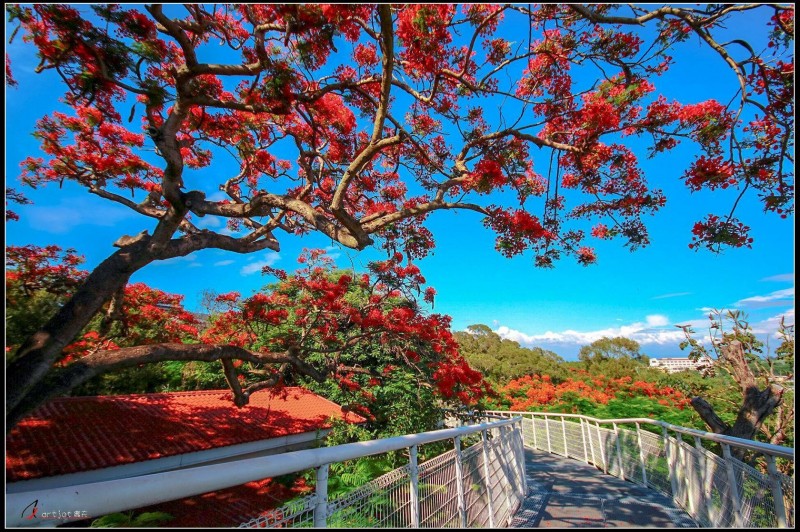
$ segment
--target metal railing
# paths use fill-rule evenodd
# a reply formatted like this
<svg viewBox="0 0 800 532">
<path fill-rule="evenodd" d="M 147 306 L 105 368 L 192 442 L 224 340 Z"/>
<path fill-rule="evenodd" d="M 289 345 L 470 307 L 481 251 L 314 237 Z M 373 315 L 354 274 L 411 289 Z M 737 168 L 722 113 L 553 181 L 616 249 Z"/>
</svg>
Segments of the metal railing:
<svg viewBox="0 0 800 532">
<path fill-rule="evenodd" d="M 521 418 L 382 440 L 378 450 L 369 453 L 357 452 L 350 454 L 350 459 L 408 448 L 409 463 L 344 494 L 329 499 L 327 491 L 329 467 L 332 463 L 344 461 L 341 457 L 332 458 L 316 468 L 316 492 L 245 522 L 240 528 L 314 527 L 349 528 L 381 528 L 385 527 L 438 528 L 493 527 L 509 525 L 526 492 Z M 421 464 L 417 461 L 417 445 L 453 439 L 453 449 Z M 480 434 L 480 441 L 464 449 L 461 439 Z M 334 447 L 315 450 L 324 457 Z M 349 444 L 353 450 L 360 449 L 360 443 Z"/>
<path fill-rule="evenodd" d="M 244 523 L 241 527 L 504 527 L 510 522 L 527 492 L 523 445 L 585 462 L 612 475 L 655 490 L 671 498 L 702 526 L 725 527 L 794 527 L 794 478 L 781 473 L 775 459 L 794 461 L 794 449 L 680 427 L 646 418 L 605 420 L 573 414 L 491 411 L 485 415 L 509 419 L 425 433 L 286 453 L 141 476 L 52 489 L 6 494 L 6 526 L 28 526 L 24 512 L 34 499 L 43 511 L 74 509 L 98 516 L 219 490 L 253 481 L 315 469 L 316 492 Z M 343 495 L 327 497 L 329 465 L 400 450 L 407 450 L 410 463 Z M 419 445 L 451 440 L 454 448 L 426 462 L 417 463 Z M 764 472 L 735 457 L 742 449 L 762 455 Z M 49 520 L 50 527 L 72 519 Z M 479 438 L 475 444 L 466 447 L 464 440 Z"/>
<path fill-rule="evenodd" d="M 96 517 L 219 490 L 253 481 L 316 469 L 316 492 L 257 518 L 241 526 L 364 527 L 491 527 L 507 525 L 526 493 L 521 417 L 493 422 L 384 439 L 305 450 L 152 474 L 129 478 L 33 491 L 6 493 L 6 527 L 30 526 L 24 517 L 33 500 L 42 512 L 64 511 L 65 519 L 49 519 L 45 525 L 53 526 L 78 518 L 66 517 L 67 510 L 81 509 L 81 513 Z M 408 464 L 346 494 L 329 500 L 327 492 L 329 465 L 404 449 L 408 449 Z M 417 464 L 417 446 L 452 439 L 453 449 L 424 463 Z M 464 449 L 462 438 L 481 440 Z"/>
<path fill-rule="evenodd" d="M 681 427 L 646 418 L 605 420 L 573 414 L 507 411 L 488 411 L 486 415 L 494 417 L 523 417 L 523 438 L 525 446 L 592 464 L 606 473 L 658 491 L 673 500 L 702 527 L 794 527 L 794 478 L 780 472 L 776 464 L 776 457 L 794 462 L 794 449 Z M 763 456 L 767 471 L 763 472 L 736 458 L 732 448 L 754 452 Z M 657 433 L 642 429 L 643 424 L 658 427 Z M 720 455 L 706 448 L 719 446 Z"/>
</svg>

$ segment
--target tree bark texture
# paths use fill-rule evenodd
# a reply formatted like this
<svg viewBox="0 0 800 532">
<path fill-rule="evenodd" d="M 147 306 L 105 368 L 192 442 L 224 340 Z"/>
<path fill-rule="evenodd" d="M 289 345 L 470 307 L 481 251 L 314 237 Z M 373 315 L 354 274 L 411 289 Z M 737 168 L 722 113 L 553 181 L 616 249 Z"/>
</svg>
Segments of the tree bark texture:
<svg viewBox="0 0 800 532">
<path fill-rule="evenodd" d="M 733 341 L 720 349 L 719 361 L 727 364 L 732 376 L 740 387 L 742 394 L 742 404 L 733 425 L 726 424 L 715 412 L 711 404 L 701 397 L 695 397 L 690 401 L 695 410 L 714 433 L 747 439 L 754 439 L 765 419 L 775 411 L 782 403 L 784 388 L 771 382 L 765 389 L 759 389 L 756 377 L 750 367 L 741 342 Z M 731 450 L 738 459 L 744 455 L 744 450 L 735 447 Z"/>
<path fill-rule="evenodd" d="M 127 282 L 131 274 L 153 260 L 152 255 L 146 252 L 147 238 L 117 251 L 105 260 L 92 272 L 70 300 L 36 333 L 23 343 L 7 365 L 6 384 L 7 382 L 6 409 L 7 415 L 18 407 L 30 390 L 45 377 L 61 354 L 64 347 L 69 344 L 101 309 Z"/>
</svg>

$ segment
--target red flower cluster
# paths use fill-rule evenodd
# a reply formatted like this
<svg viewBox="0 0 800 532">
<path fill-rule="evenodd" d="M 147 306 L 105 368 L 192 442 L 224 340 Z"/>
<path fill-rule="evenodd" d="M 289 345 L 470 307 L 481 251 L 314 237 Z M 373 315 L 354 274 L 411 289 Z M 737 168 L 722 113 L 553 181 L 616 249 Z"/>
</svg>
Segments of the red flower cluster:
<svg viewBox="0 0 800 532">
<path fill-rule="evenodd" d="M 591 231 L 591 235 L 595 237 L 601 239 L 606 239 L 609 235 L 609 231 L 608 227 L 604 224 L 598 224 L 593 227 Z"/>
<path fill-rule="evenodd" d="M 476 164 L 475 168 L 469 175 L 464 186 L 465 189 L 473 189 L 482 193 L 488 193 L 506 184 L 507 179 L 500 164 L 496 161 L 485 158 Z"/>
<path fill-rule="evenodd" d="M 202 337 L 204 343 L 228 343 L 260 351 L 279 352 L 288 348 L 299 349 L 305 359 L 322 361 L 323 371 L 333 370 L 340 385 L 344 390 L 355 392 L 368 389 L 371 377 L 338 370 L 332 355 L 338 360 L 359 349 L 377 349 L 399 365 L 412 365 L 428 377 L 442 398 L 472 405 L 490 389 L 481 374 L 471 368 L 458 351 L 458 345 L 449 329 L 450 317 L 423 314 L 416 305 L 410 304 L 412 292 L 423 292 L 424 277 L 413 263 L 402 264 L 403 256 L 398 253 L 389 259 L 372 265 L 373 276 L 333 272 L 323 250 L 307 250 L 299 259 L 305 268 L 284 278 L 269 291 L 244 299 L 237 293 L 218 295 L 217 302 L 227 305 L 227 310 L 218 315 Z M 424 290 L 424 299 L 432 301 L 435 290 L 429 287 Z M 390 364 L 384 364 L 384 372 L 391 372 Z"/>
<path fill-rule="evenodd" d="M 68 249 L 64 251 L 59 246 L 53 245 L 42 247 L 31 245 L 25 246 L 7 246 L 6 251 L 6 290 L 7 298 L 12 296 L 11 285 L 19 284 L 24 294 L 29 295 L 38 290 L 44 290 L 57 296 L 69 295 L 85 278 L 89 274 L 77 267 L 84 262 L 84 258 L 76 254 L 74 249 Z M 14 304 L 14 300 L 10 299 L 7 303 Z"/>
<path fill-rule="evenodd" d="M 575 398 L 585 399 L 597 404 L 606 404 L 613 398 L 623 399 L 627 397 L 650 397 L 659 398 L 659 403 L 681 409 L 688 407 L 691 401 L 680 392 L 668 386 L 659 387 L 653 383 L 644 381 L 634 381 L 629 375 L 618 379 L 602 377 L 589 378 L 588 373 L 577 371 L 578 378 L 569 378 L 558 384 L 554 384 L 548 375 L 531 375 L 512 380 L 498 391 L 502 401 L 507 402 L 511 410 L 525 410 L 534 411 L 543 407 L 554 407 L 563 406 L 565 411 L 576 407 L 573 403 Z"/>
<path fill-rule="evenodd" d="M 407 73 L 413 76 L 420 77 L 431 76 L 441 68 L 448 65 L 452 54 L 446 49 L 453 39 L 448 26 L 455 12 L 455 6 L 450 4 L 421 5 L 405 5 L 399 10 L 396 34 L 405 48 L 399 55 L 400 59 L 406 63 Z"/>
<path fill-rule="evenodd" d="M 96 107 L 84 106 L 75 106 L 77 116 L 72 117 L 60 112 L 54 112 L 38 121 L 37 128 L 43 151 L 51 158 L 46 162 L 43 158 L 29 157 L 22 162 L 22 181 L 34 187 L 47 182 L 59 182 L 65 179 L 74 179 L 86 185 L 104 186 L 108 183 L 113 183 L 122 188 L 132 189 L 145 189 L 149 185 L 159 182 L 163 172 L 146 162 L 131 149 L 143 146 L 144 135 L 132 133 L 118 123 L 118 117 L 111 117 Z M 72 132 L 73 144 L 67 142 L 68 132 Z"/>
<path fill-rule="evenodd" d="M 734 176 L 736 171 L 735 165 L 731 162 L 724 159 L 720 156 L 716 157 L 710 157 L 700 156 L 684 174 L 684 178 L 688 187 L 693 191 L 699 191 L 703 186 L 712 190 L 718 187 L 723 188 L 736 185 L 738 182 Z"/>
<path fill-rule="evenodd" d="M 114 350 L 120 348 L 114 341 L 103 338 L 95 331 L 88 331 L 78 340 L 65 347 L 62 353 L 62 358 L 59 360 L 58 365 L 65 366 L 77 359 L 100 350 Z"/>
<path fill-rule="evenodd" d="M 702 245 L 711 249 L 718 249 L 723 245 L 735 247 L 751 247 L 753 240 L 749 235 L 750 228 L 734 218 L 723 220 L 719 217 L 709 213 L 705 221 L 701 221 L 694 224 L 692 231 L 693 236 L 692 241 L 689 245 L 689 249 L 697 249 Z"/>
</svg>

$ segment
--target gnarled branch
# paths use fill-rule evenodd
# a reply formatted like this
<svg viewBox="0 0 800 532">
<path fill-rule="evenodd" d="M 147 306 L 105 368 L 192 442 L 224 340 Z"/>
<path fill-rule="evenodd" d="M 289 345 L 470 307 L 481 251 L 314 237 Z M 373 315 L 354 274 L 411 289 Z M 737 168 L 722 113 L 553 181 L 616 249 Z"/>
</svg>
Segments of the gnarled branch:
<svg viewBox="0 0 800 532">
<path fill-rule="evenodd" d="M 222 362 L 229 382 L 234 382 L 233 386 L 239 385 L 231 361 L 240 360 L 258 364 L 289 363 L 297 371 L 318 381 L 325 380 L 325 375 L 300 359 L 297 353 L 290 350 L 280 353 L 262 353 L 230 345 L 218 345 L 166 343 L 123 348 L 116 350 L 103 350 L 86 356 L 64 367 L 50 372 L 46 378 L 37 383 L 7 415 L 7 429 L 11 428 L 26 414 L 43 402 L 53 397 L 64 394 L 94 377 L 112 371 L 169 360 L 188 361 Z M 236 402 L 238 407 L 247 404 L 246 397 L 239 386 Z"/>
</svg>

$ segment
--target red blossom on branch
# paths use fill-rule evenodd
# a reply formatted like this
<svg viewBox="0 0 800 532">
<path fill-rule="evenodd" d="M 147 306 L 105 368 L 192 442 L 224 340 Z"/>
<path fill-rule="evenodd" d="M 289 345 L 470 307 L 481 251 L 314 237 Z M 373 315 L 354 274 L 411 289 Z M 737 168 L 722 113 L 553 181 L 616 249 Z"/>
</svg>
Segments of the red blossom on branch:
<svg viewBox="0 0 800 532">
<path fill-rule="evenodd" d="M 424 281 L 414 263 L 402 264 L 402 255 L 398 254 L 389 260 L 376 263 L 371 268 L 373 275 L 355 275 L 333 269 L 323 250 L 308 250 L 298 259 L 304 268 L 281 280 L 269 290 L 244 299 L 236 293 L 217 296 L 217 300 L 231 306 L 216 317 L 201 338 L 206 343 L 230 343 L 253 350 L 293 350 L 322 373 L 331 372 L 343 391 L 361 391 L 380 375 L 377 371 L 354 372 L 343 362 L 336 363 L 345 355 L 362 349 L 376 350 L 373 369 L 383 364 L 383 374 L 389 374 L 394 366 L 421 373 L 434 386 L 443 400 L 454 400 L 473 406 L 489 389 L 481 374 L 471 368 L 459 353 L 457 344 L 449 329 L 450 317 L 435 314 L 425 315 L 413 301 L 413 294 L 424 292 L 426 300 L 436 293 L 431 287 L 422 290 Z"/>
</svg>

